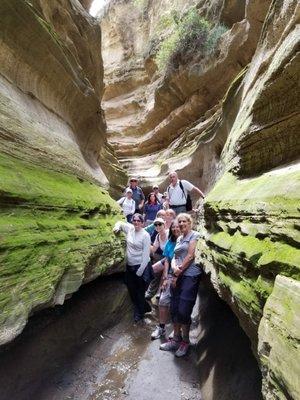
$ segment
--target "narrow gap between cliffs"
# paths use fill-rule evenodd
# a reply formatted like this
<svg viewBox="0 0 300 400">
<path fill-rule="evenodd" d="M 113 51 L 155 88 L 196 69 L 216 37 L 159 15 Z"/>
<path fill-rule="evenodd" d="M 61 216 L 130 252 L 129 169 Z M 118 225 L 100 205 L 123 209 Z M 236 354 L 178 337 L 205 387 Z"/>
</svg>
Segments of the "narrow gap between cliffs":
<svg viewBox="0 0 300 400">
<path fill-rule="evenodd" d="M 175 359 L 174 354 L 159 351 L 159 341 L 150 341 L 150 335 L 156 322 L 157 309 L 153 307 L 152 313 L 148 315 L 146 326 L 133 326 L 131 306 L 121 274 L 109 277 L 103 277 L 85 285 L 63 305 L 42 311 L 30 318 L 29 322 L 24 331 L 16 340 L 0 349 L 0 400 L 63 400 L 67 399 L 80 400 L 126 400 L 188 400 L 260 400 L 261 378 L 257 364 L 251 352 L 249 340 L 241 329 L 236 318 L 228 306 L 217 295 L 207 278 L 200 283 L 199 295 L 193 315 L 193 326 L 191 334 L 194 345 L 189 355 L 184 359 Z"/>
</svg>

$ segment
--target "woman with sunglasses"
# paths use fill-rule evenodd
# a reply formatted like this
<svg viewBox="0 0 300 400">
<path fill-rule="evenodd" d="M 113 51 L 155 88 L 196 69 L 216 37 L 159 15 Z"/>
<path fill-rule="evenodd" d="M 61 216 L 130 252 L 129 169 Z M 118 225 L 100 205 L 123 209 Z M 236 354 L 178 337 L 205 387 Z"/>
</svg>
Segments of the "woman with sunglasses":
<svg viewBox="0 0 300 400">
<path fill-rule="evenodd" d="M 185 213 L 180 213 L 177 218 L 177 221 L 180 229 L 181 235 L 177 240 L 174 250 L 174 256 L 171 262 L 172 271 L 174 276 L 171 291 L 171 304 L 170 308 L 174 330 L 174 337 L 160 346 L 160 350 L 171 351 L 176 351 L 174 356 L 181 357 L 187 354 L 189 347 L 189 333 L 191 321 L 191 316 L 198 292 L 199 280 L 201 272 L 200 268 L 195 262 L 195 251 L 197 242 L 199 237 L 199 233 L 192 230 L 192 219 L 190 215 Z"/>
<path fill-rule="evenodd" d="M 162 205 L 158 200 L 154 192 L 151 192 L 148 196 L 147 200 L 144 207 L 145 216 L 146 226 L 150 225 L 155 219 L 158 211 L 162 209 Z"/>
<path fill-rule="evenodd" d="M 154 221 L 154 226 L 157 233 L 153 245 L 151 246 L 152 260 L 154 263 L 152 266 L 154 277 L 150 283 L 145 295 L 145 297 L 149 302 L 158 291 L 161 279 L 162 273 L 164 267 L 160 260 L 163 258 L 163 252 L 168 239 L 169 230 L 165 228 L 165 221 L 161 218 L 156 218 Z"/>
<path fill-rule="evenodd" d="M 170 227 L 168 238 L 168 240 L 165 246 L 163 254 L 164 259 L 161 262 L 163 266 L 162 283 L 162 290 L 160 295 L 159 304 L 159 324 L 151 335 L 151 339 L 154 340 L 165 336 L 165 325 L 169 318 L 169 310 L 170 306 L 171 296 L 170 288 L 173 277 L 171 267 L 171 260 L 172 260 L 177 239 L 180 235 L 180 231 L 179 226 L 176 222 L 173 222 Z"/>
<path fill-rule="evenodd" d="M 143 278 L 143 275 L 150 261 L 150 249 L 151 243 L 149 234 L 143 229 L 144 220 L 142 215 L 138 213 L 135 213 L 132 218 L 132 224 L 119 221 L 115 225 L 113 229 L 114 233 L 120 232 L 121 231 L 125 233 L 126 237 L 126 255 L 127 260 L 125 277 L 129 293 L 134 306 L 134 321 L 138 322 L 143 320 L 145 312 L 151 311 L 151 307 L 147 303 L 145 299 L 145 293 L 147 284 Z"/>
</svg>

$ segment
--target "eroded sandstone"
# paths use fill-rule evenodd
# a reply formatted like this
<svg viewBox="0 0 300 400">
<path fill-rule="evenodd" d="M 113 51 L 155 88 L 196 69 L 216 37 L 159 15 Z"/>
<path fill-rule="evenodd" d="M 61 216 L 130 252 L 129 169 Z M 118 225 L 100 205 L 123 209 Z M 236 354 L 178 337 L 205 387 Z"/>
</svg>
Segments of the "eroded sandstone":
<svg viewBox="0 0 300 400">
<path fill-rule="evenodd" d="M 204 220 L 198 223 L 204 239 L 199 243 L 199 257 L 220 296 L 229 303 L 252 342 L 253 351 L 260 360 L 262 369 L 264 396 L 269 399 L 298 398 L 298 384 L 288 377 L 289 371 L 285 362 L 279 367 L 279 358 L 291 345 L 298 364 L 300 358 L 297 334 L 299 321 L 280 312 L 278 319 L 272 312 L 278 297 L 291 299 L 293 314 L 300 311 L 297 303 L 300 260 L 299 243 L 299 197 L 300 189 L 299 160 L 299 3 L 293 0 L 277 1 L 257 1 L 239 2 L 232 1 L 184 2 L 183 13 L 195 3 L 201 15 L 211 21 L 225 23 L 228 29 L 221 37 L 214 52 L 207 57 L 196 53 L 187 63 L 181 62 L 174 68 L 160 73 L 155 62 L 155 50 L 150 42 L 161 16 L 173 9 L 183 8 L 183 2 L 145 2 L 141 14 L 133 13 L 134 2 L 114 1 L 101 21 L 104 41 L 104 59 L 106 88 L 103 105 L 105 110 L 111 143 L 124 167 L 131 173 L 140 176 L 145 185 L 155 182 L 165 188 L 167 171 L 176 169 L 183 176 L 198 185 L 208 193 L 204 206 Z M 279 276 L 286 277 L 289 284 L 282 284 Z M 266 352 L 263 343 L 275 347 Z M 277 329 L 273 334 L 268 327 L 271 323 Z M 296 292 L 290 297 L 290 287 Z M 280 348 L 285 337 L 289 340 Z M 113 48 L 113 57 L 107 57 Z"/>
<path fill-rule="evenodd" d="M 0 273 L 0 344 L 10 341 L 21 332 L 30 314 L 41 307 L 63 303 L 81 284 L 109 271 L 112 265 L 116 266 L 124 259 L 122 240 L 112 238 L 112 227 L 115 220 L 120 217 L 119 210 L 106 191 L 118 191 L 124 175 L 106 139 L 106 127 L 100 103 L 103 91 L 101 48 L 101 36 L 99 27 L 77 1 L 34 1 L 6 0 L 1 2 L 0 81 L 0 225 L 1 236 Z M 108 181 L 114 179 L 111 186 Z"/>
</svg>

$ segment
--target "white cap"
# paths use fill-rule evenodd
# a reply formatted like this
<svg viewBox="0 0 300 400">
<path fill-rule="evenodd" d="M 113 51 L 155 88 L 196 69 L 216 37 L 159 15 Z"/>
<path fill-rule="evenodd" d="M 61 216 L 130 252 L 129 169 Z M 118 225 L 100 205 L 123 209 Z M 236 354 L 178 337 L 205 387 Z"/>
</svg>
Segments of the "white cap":
<svg viewBox="0 0 300 400">
<path fill-rule="evenodd" d="M 126 188 L 125 193 L 127 194 L 128 193 L 132 193 L 132 189 L 128 188 Z"/>
<path fill-rule="evenodd" d="M 160 217 L 156 218 L 153 222 L 153 224 L 158 223 L 156 222 L 160 223 L 165 224 L 165 221 L 161 218 Z"/>
</svg>

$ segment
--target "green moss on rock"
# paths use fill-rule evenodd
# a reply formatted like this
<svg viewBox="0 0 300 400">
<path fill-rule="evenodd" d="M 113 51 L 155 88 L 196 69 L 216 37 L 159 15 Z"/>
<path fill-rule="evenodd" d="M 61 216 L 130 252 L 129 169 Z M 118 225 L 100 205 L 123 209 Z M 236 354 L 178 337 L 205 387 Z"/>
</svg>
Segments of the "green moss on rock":
<svg viewBox="0 0 300 400">
<path fill-rule="evenodd" d="M 200 257 L 208 271 L 217 270 L 215 279 L 223 296 L 231 305 L 237 314 L 243 327 L 250 337 L 255 349 L 257 341 L 257 331 L 265 303 L 272 291 L 275 279 L 278 274 L 300 281 L 300 275 L 299 218 L 300 172 L 295 167 L 285 168 L 281 171 L 272 171 L 255 178 L 241 180 L 229 173 L 225 174 L 217 183 L 206 199 L 205 208 L 205 217 L 207 228 L 206 247 Z"/>
<path fill-rule="evenodd" d="M 108 271 L 111 266 L 121 263 L 124 257 L 124 244 L 122 238 L 116 238 L 112 232 L 113 223 L 121 217 L 118 205 L 111 199 L 105 190 L 92 183 L 80 180 L 75 176 L 45 169 L 2 154 L 0 158 L 0 230 L 1 234 L 0 261 L 1 266 L 0 277 L 0 306 L 2 311 L 0 317 L 0 344 L 10 340 L 21 331 L 30 313 L 34 310 L 49 304 L 62 303 L 66 295 L 73 293 L 82 283 Z"/>
</svg>

